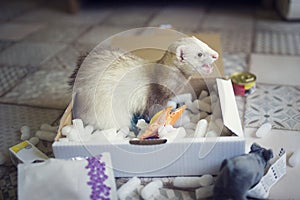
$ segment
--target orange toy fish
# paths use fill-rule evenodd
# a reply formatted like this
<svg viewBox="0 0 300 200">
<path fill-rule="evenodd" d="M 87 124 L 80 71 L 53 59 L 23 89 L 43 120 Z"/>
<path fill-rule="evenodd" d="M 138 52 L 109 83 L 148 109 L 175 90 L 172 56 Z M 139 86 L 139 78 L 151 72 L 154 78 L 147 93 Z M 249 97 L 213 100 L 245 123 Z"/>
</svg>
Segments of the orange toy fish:
<svg viewBox="0 0 300 200">
<path fill-rule="evenodd" d="M 171 108 L 171 106 L 164 109 L 160 111 L 152 118 L 150 122 L 150 126 L 148 127 L 144 133 L 137 137 L 140 139 L 155 138 L 155 137 L 158 138 L 158 129 L 162 126 L 168 125 L 172 125 L 173 126 L 182 114 L 187 107 L 188 106 L 184 105 L 177 109 L 173 112 L 171 113 L 172 106 Z"/>
</svg>

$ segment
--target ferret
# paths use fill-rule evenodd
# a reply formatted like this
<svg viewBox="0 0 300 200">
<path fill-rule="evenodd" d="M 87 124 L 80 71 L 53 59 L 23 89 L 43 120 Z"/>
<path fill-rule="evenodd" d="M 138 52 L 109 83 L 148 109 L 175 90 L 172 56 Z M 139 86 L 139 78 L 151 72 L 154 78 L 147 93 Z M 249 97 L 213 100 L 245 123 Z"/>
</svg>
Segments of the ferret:
<svg viewBox="0 0 300 200">
<path fill-rule="evenodd" d="M 161 59 L 155 62 L 151 62 L 137 56 L 132 53 L 114 49 L 107 50 L 99 49 L 93 50 L 82 62 L 72 76 L 74 84 L 73 89 L 73 118 L 78 118 L 82 119 L 84 123 L 92 125 L 96 128 L 101 130 L 114 128 L 119 129 L 123 127 L 128 127 L 136 133 L 136 124 L 138 119 L 144 119 L 148 122 L 156 111 L 163 108 L 169 99 L 177 94 L 183 87 L 187 88 L 185 84 L 190 76 L 194 74 L 210 74 L 213 69 L 212 65 L 219 57 L 218 53 L 206 44 L 195 37 L 184 37 L 173 42 L 165 52 Z"/>
<path fill-rule="evenodd" d="M 247 154 L 232 158 L 233 159 L 226 159 L 221 163 L 220 173 L 217 178 L 214 188 L 214 200 L 247 200 L 247 192 L 259 182 L 263 176 L 268 162 L 273 156 L 273 151 L 270 149 L 268 150 L 259 146 L 258 144 L 254 143 L 251 147 L 251 151 Z"/>
</svg>

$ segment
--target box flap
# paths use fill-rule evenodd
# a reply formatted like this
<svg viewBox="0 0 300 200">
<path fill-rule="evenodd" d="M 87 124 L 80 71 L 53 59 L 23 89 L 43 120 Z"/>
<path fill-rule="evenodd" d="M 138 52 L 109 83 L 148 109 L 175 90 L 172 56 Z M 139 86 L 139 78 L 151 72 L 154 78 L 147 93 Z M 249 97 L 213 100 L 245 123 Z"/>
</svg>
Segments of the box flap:
<svg viewBox="0 0 300 200">
<path fill-rule="evenodd" d="M 231 80 L 226 80 L 217 78 L 217 83 L 219 96 L 224 125 L 234 133 L 238 136 L 243 137 L 244 137 L 243 130 L 241 125 L 241 121 L 239 115 L 237 105 L 236 103 L 234 94 Z"/>
</svg>

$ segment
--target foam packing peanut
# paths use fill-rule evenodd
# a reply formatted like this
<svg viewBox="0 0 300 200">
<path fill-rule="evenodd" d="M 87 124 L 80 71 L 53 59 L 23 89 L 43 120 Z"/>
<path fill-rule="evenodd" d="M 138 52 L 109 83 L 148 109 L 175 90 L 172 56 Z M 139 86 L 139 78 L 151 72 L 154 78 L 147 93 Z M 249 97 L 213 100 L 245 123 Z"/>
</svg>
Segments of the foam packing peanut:
<svg viewBox="0 0 300 200">
<path fill-rule="evenodd" d="M 197 188 L 201 187 L 200 181 L 200 177 L 175 177 L 174 182 L 173 180 L 173 184 L 175 187 L 182 188 Z"/>
<path fill-rule="evenodd" d="M 206 137 L 217 137 L 220 135 L 218 134 L 213 130 L 211 130 L 206 133 Z"/>
<path fill-rule="evenodd" d="M 39 138 L 37 137 L 31 137 L 29 140 L 29 142 L 35 146 L 39 143 Z"/>
<path fill-rule="evenodd" d="M 217 118 L 214 122 L 216 126 L 220 128 L 221 130 L 223 128 L 224 124 L 222 119 L 221 118 Z"/>
<path fill-rule="evenodd" d="M 195 130 L 193 129 L 189 129 L 185 128 L 186 133 L 187 137 L 194 137 L 195 133 Z"/>
<path fill-rule="evenodd" d="M 21 138 L 20 139 L 24 141 L 24 140 L 28 140 L 31 136 L 31 135 L 30 131 L 31 133 L 30 127 L 26 126 L 22 126 L 20 129 L 21 134 Z"/>
<path fill-rule="evenodd" d="M 197 177 L 175 177 L 173 184 L 175 187 L 182 188 L 194 188 L 205 187 L 213 184 L 214 182 L 213 176 L 209 174 L 208 174 Z"/>
<path fill-rule="evenodd" d="M 146 200 L 147 199 L 151 198 L 151 197 L 159 192 L 159 189 L 163 187 L 163 184 L 161 180 L 156 180 L 154 181 L 153 181 L 149 183 L 142 189 L 141 194 L 142 198 Z"/>
<path fill-rule="evenodd" d="M 181 94 L 177 95 L 170 100 L 173 101 L 177 103 L 177 104 L 181 104 L 183 103 L 187 105 L 188 103 L 192 102 L 192 95 L 189 93 L 184 93 L 186 94 Z"/>
<path fill-rule="evenodd" d="M 292 154 L 288 160 L 288 164 L 292 167 L 295 167 L 299 165 L 300 161 L 300 149 L 299 149 L 294 152 Z"/>
<path fill-rule="evenodd" d="M 67 136 L 69 135 L 67 134 L 70 134 L 72 130 L 72 125 L 68 125 L 68 126 L 63 127 L 61 131 L 62 133 L 62 135 Z"/>
<path fill-rule="evenodd" d="M 195 137 L 204 137 L 206 133 L 208 124 L 208 121 L 205 119 L 201 119 L 197 124 L 195 132 Z"/>
<path fill-rule="evenodd" d="M 52 126 L 48 124 L 45 123 L 40 126 L 40 130 L 50 131 L 53 132 L 57 132 L 58 128 L 58 126 Z"/>
<path fill-rule="evenodd" d="M 257 129 L 256 133 L 256 137 L 260 138 L 268 136 L 272 128 L 272 124 L 270 123 L 266 123 L 264 124 Z"/>
<path fill-rule="evenodd" d="M 59 142 L 70 142 L 69 138 L 63 137 L 65 138 L 59 138 Z"/>
<path fill-rule="evenodd" d="M 172 108 L 172 110 L 177 108 L 177 103 L 174 101 L 168 101 L 167 103 L 167 107 L 171 106 Z"/>
<path fill-rule="evenodd" d="M 143 130 L 143 129 L 147 129 L 149 126 L 149 124 L 144 121 L 146 120 L 142 119 L 139 119 L 136 125 L 137 127 Z"/>
<path fill-rule="evenodd" d="M 211 105 L 203 101 L 198 100 L 194 100 L 197 101 L 199 106 L 199 110 L 209 113 L 211 113 L 212 112 Z"/>
<path fill-rule="evenodd" d="M 162 138 L 167 139 L 168 142 L 184 138 L 186 136 L 186 132 L 184 128 L 182 127 L 169 129 L 168 127 L 167 129 L 168 126 L 165 127 L 163 126 L 159 128 L 158 133 L 161 139 Z"/>
<path fill-rule="evenodd" d="M 213 184 L 214 183 L 214 179 L 212 175 L 208 174 L 204 174 L 206 175 L 202 175 L 199 180 L 200 185 L 203 187 L 205 187 Z"/>
<path fill-rule="evenodd" d="M 80 131 L 83 131 L 84 129 L 83 121 L 80 119 L 74 119 L 72 120 L 73 126 L 73 127 Z"/>
<path fill-rule="evenodd" d="M 211 103 L 214 103 L 218 101 L 218 96 L 214 93 L 213 92 L 210 96 L 211 100 Z"/>
<path fill-rule="evenodd" d="M 139 178 L 135 177 L 134 177 L 132 178 L 128 181 L 128 182 L 124 184 L 117 190 L 117 194 L 120 200 L 126 199 L 126 197 L 128 197 L 134 190 L 138 189 L 139 185 L 140 187 L 141 181 Z"/>
<path fill-rule="evenodd" d="M 200 188 L 195 190 L 196 199 L 199 199 L 208 198 L 213 196 L 213 191 L 214 185 L 208 185 L 210 186 L 202 187 Z"/>
<path fill-rule="evenodd" d="M 195 102 L 191 102 L 187 104 L 185 105 L 187 105 L 189 110 L 194 114 L 196 114 L 200 113 L 199 108 L 199 107 L 198 103 L 194 101 Z"/>
<path fill-rule="evenodd" d="M 190 123 L 190 117 L 186 114 L 182 115 L 181 116 L 176 122 L 174 125 L 174 127 L 181 127 L 185 125 L 186 124 Z"/>
<path fill-rule="evenodd" d="M 201 100 L 206 103 L 211 104 L 211 98 L 212 97 L 208 96 L 202 99 Z"/>
<path fill-rule="evenodd" d="M 217 118 L 222 116 L 222 114 L 221 107 L 219 102 L 214 102 L 216 103 L 212 104 L 212 111 L 213 115 Z"/>
<path fill-rule="evenodd" d="M 205 121 L 206 119 L 209 124 L 212 118 L 212 115 L 208 115 L 205 119 Z"/>
<path fill-rule="evenodd" d="M 199 100 L 203 100 L 202 99 L 208 96 L 208 91 L 204 90 L 202 90 L 198 98 Z"/>
<path fill-rule="evenodd" d="M 38 130 L 35 135 L 37 137 L 41 140 L 49 141 L 50 142 L 54 141 L 55 136 L 56 138 L 56 133 L 47 131 L 39 130 Z"/>
<path fill-rule="evenodd" d="M 184 127 L 186 129 L 191 129 L 195 130 L 197 125 L 198 124 L 196 124 L 192 122 L 185 124 Z"/>
<path fill-rule="evenodd" d="M 201 119 L 205 119 L 208 115 L 207 113 L 202 111 L 201 113 L 200 111 L 200 117 Z"/>
<path fill-rule="evenodd" d="M 190 115 L 190 121 L 194 123 L 197 123 L 201 118 L 201 113 L 197 114 L 193 115 L 194 114 Z"/>
<path fill-rule="evenodd" d="M 86 125 L 88 126 L 84 127 L 84 132 L 83 130 L 84 136 L 88 137 L 93 133 L 94 129 L 95 128 L 91 125 Z"/>
</svg>

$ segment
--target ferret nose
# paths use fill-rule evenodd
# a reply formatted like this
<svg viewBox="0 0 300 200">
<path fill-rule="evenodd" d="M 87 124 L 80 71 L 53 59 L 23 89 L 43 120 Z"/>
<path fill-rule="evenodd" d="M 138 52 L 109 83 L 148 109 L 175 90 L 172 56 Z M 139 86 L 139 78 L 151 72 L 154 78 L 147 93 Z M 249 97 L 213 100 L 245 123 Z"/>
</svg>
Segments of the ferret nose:
<svg viewBox="0 0 300 200">
<path fill-rule="evenodd" d="M 218 57 L 218 53 L 214 53 L 216 54 L 212 54 L 212 58 L 215 59 L 219 58 Z"/>
</svg>

